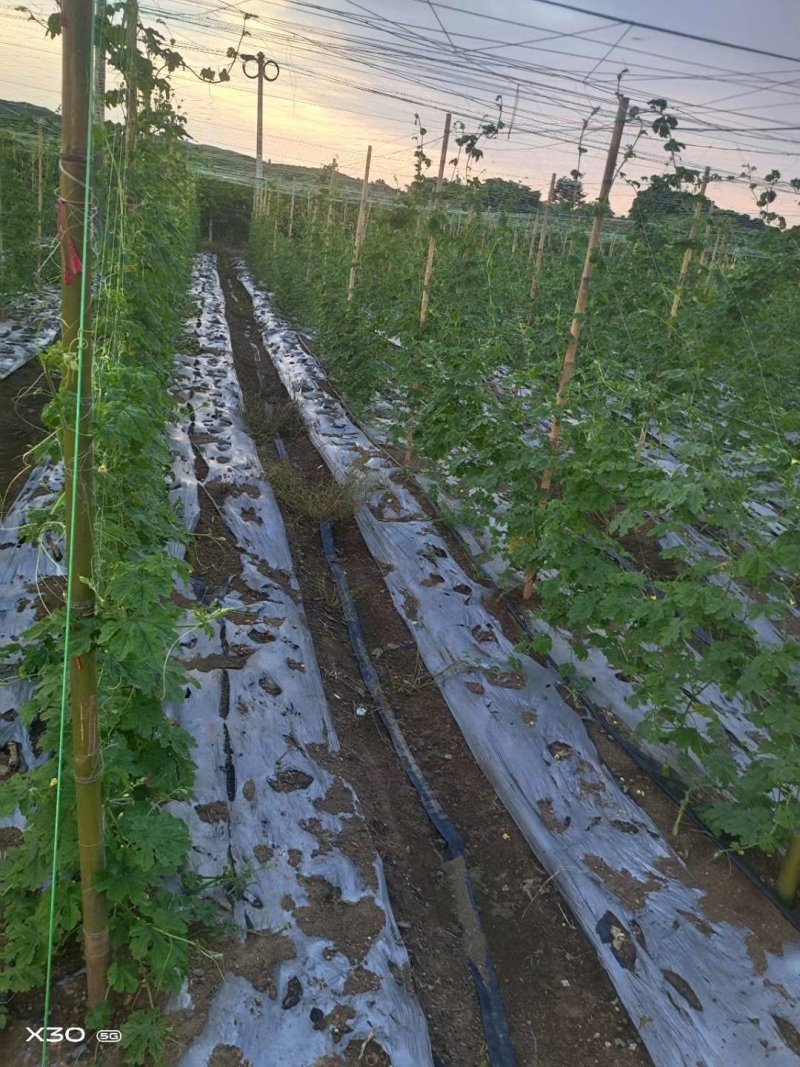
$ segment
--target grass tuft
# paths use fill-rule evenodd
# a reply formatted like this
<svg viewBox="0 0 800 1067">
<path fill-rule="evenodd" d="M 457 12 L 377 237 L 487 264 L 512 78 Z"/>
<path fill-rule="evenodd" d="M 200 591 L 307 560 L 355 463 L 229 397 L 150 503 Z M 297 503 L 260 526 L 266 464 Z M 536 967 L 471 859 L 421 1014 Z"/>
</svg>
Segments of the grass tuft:
<svg viewBox="0 0 800 1067">
<path fill-rule="evenodd" d="M 277 405 L 265 405 L 263 401 L 248 401 L 245 406 L 246 422 L 257 447 L 271 447 L 274 441 L 278 437 L 288 440 L 292 440 L 304 435 L 304 424 L 297 406 L 293 401 Z"/>
<path fill-rule="evenodd" d="M 310 475 L 299 469 L 289 462 L 282 461 L 267 465 L 267 476 L 277 499 L 296 519 L 317 523 L 324 520 L 339 521 L 351 518 L 359 505 L 366 499 L 369 489 L 366 479 L 362 476 L 353 476 L 340 483 L 334 480 L 325 468 Z"/>
</svg>

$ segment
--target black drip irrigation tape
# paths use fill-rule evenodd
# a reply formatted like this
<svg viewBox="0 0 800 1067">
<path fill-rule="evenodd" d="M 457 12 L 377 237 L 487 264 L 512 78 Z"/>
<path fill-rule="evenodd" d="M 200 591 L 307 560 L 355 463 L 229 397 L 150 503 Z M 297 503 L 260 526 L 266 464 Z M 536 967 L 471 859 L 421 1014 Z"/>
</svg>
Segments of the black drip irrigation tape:
<svg viewBox="0 0 800 1067">
<path fill-rule="evenodd" d="M 670 800 L 679 805 L 683 804 L 689 787 L 674 775 L 668 778 L 660 771 L 658 765 L 613 725 L 606 714 L 581 693 L 580 702 L 588 714 L 629 756 L 646 775 Z M 782 902 L 776 894 L 749 866 L 738 853 L 732 841 L 724 839 L 708 826 L 696 809 L 687 805 L 683 812 L 697 828 L 703 831 L 718 848 L 727 855 L 737 868 L 766 899 L 771 902 L 793 927 L 800 932 L 800 917 Z M 502 599 L 522 629 L 527 633 L 531 632 L 525 617 L 500 587 L 495 586 Z M 451 531 L 468 557 L 472 559 L 472 550 L 456 528 L 451 527 Z M 420 486 L 421 491 L 437 515 L 436 505 L 427 492 Z M 298 342 L 307 353 L 317 359 L 297 332 Z M 546 660 L 556 673 L 561 673 L 558 665 L 549 655 Z M 349 408 L 343 396 L 333 387 L 333 391 L 342 403 Z M 636 569 L 620 556 L 619 562 L 627 568 Z M 416 483 L 412 472 L 403 467 L 408 478 Z M 359 427 L 371 441 L 371 436 L 364 426 Z M 707 637 L 699 630 L 697 636 L 703 641 Z M 350 417 L 360 425 L 351 412 Z M 398 466 L 402 466 L 397 460 L 393 459 Z"/>
<path fill-rule="evenodd" d="M 338 557 L 332 525 L 326 521 L 321 524 L 322 544 L 341 602 L 349 638 L 361 675 L 405 772 L 418 794 L 425 812 L 446 846 L 443 864 L 449 878 L 464 936 L 464 943 L 470 974 L 475 987 L 489 1059 L 492 1067 L 514 1067 L 516 1061 L 495 968 L 486 941 L 465 856 L 465 842 L 426 780 L 407 743 L 395 716 L 385 697 L 378 675 L 367 648 L 363 630 L 344 567 Z"/>
</svg>

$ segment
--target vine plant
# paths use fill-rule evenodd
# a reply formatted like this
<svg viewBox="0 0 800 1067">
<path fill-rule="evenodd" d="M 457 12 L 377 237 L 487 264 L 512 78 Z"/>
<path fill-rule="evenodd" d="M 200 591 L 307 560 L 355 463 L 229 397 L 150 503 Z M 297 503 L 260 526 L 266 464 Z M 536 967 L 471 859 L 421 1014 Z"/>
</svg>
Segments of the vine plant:
<svg viewBox="0 0 800 1067">
<path fill-rule="evenodd" d="M 712 274 L 695 256 L 681 307 L 680 329 L 668 343 L 666 326 L 687 235 L 687 211 L 694 211 L 699 173 L 682 165 L 678 125 L 666 102 L 658 97 L 632 116 L 640 130 L 622 164 L 632 159 L 644 126 L 664 143 L 669 166 L 649 182 L 659 203 L 625 231 L 617 255 L 598 260 L 582 336 L 583 353 L 564 414 L 566 439 L 553 471 L 558 490 L 543 509 L 538 484 L 551 455 L 543 444 L 581 266 L 569 252 L 549 253 L 534 325 L 526 323 L 529 279 L 512 253 L 512 234 L 500 228 L 492 235 L 481 216 L 468 227 L 441 229 L 428 325 L 422 338 L 415 323 L 426 236 L 410 233 L 401 206 L 372 211 L 355 301 L 344 308 L 349 233 L 332 233 L 324 273 L 314 272 L 315 242 L 284 240 L 271 254 L 255 220 L 251 245 L 254 262 L 287 310 L 314 326 L 331 371 L 368 416 L 379 413 L 403 442 L 414 381 L 425 381 L 425 392 L 414 397 L 414 447 L 439 473 L 459 501 L 462 519 L 490 530 L 512 573 L 539 573 L 538 609 L 547 624 L 569 630 L 576 659 L 596 649 L 630 682 L 632 702 L 642 705 L 647 735 L 671 746 L 709 820 L 737 846 L 781 853 L 800 834 L 799 729 L 792 711 L 800 698 L 800 647 L 795 639 L 796 595 L 800 589 L 799 486 L 800 390 L 793 370 L 800 348 L 786 318 L 800 274 L 798 231 L 780 231 L 778 219 L 729 220 L 750 252 L 735 269 L 723 262 Z M 637 455 L 637 439 L 644 420 L 653 432 L 644 454 Z M 781 518 L 771 531 L 760 516 L 766 511 Z M 547 652 L 550 639 L 540 636 L 535 651 Z M 774 211 L 770 196 L 758 208 Z M 649 199 L 638 189 L 643 212 Z"/>
<path fill-rule="evenodd" d="M 181 61 L 157 35 L 139 26 L 146 53 L 137 55 L 141 91 L 149 101 L 136 143 L 136 166 L 126 170 L 127 146 L 123 128 L 107 124 L 104 133 L 106 159 L 96 196 L 107 206 L 97 258 L 99 286 L 95 296 L 95 395 L 93 430 L 98 469 L 97 546 L 93 577 L 98 607 L 95 618 L 73 627 L 73 652 L 92 643 L 98 655 L 100 724 L 104 763 L 103 798 L 106 833 L 106 868 L 97 886 L 107 898 L 113 962 L 108 973 L 108 998 L 90 1021 L 94 1026 L 122 1025 L 125 1062 L 136 1065 L 160 1060 L 169 1028 L 162 1009 L 167 995 L 179 991 L 187 974 L 189 950 L 199 936 L 218 924 L 218 909 L 203 896 L 204 882 L 189 872 L 190 842 L 187 827 L 167 806 L 190 797 L 194 778 L 191 737 L 164 713 L 164 704 L 182 699 L 188 681 L 172 652 L 180 636 L 182 611 L 173 598 L 176 575 L 189 576 L 165 549 L 186 536 L 170 504 L 171 456 L 165 432 L 176 415 L 170 393 L 174 353 L 182 336 L 187 308 L 175 295 L 186 291 L 197 234 L 196 189 L 177 143 L 186 126 L 183 116 L 173 111 L 168 79 L 154 57 L 174 71 Z M 8 996 L 37 987 L 44 978 L 50 897 L 41 887 L 49 882 L 54 824 L 53 753 L 57 746 L 65 617 L 63 607 L 54 606 L 11 648 L 4 649 L 4 672 L 31 680 L 34 689 L 21 717 L 35 730 L 42 763 L 2 785 L 0 815 L 22 812 L 26 829 L 19 844 L 7 852 L 2 865 L 0 991 Z M 55 910 L 57 954 L 74 944 L 80 923 L 80 890 L 72 779 L 65 776 Z M 61 394 L 55 393 L 43 416 L 52 432 L 32 458 L 61 460 L 61 432 L 69 416 Z M 64 497 L 48 511 L 33 516 L 25 536 L 39 542 L 49 530 L 57 541 L 64 528 Z M 122 5 L 109 5 L 107 58 L 123 77 L 132 60 L 114 31 L 113 17 Z M 52 379 L 61 372 L 64 355 L 57 345 L 44 356 Z M 48 29 L 59 32 L 55 15 Z M 64 765 L 70 766 L 69 738 Z"/>
</svg>

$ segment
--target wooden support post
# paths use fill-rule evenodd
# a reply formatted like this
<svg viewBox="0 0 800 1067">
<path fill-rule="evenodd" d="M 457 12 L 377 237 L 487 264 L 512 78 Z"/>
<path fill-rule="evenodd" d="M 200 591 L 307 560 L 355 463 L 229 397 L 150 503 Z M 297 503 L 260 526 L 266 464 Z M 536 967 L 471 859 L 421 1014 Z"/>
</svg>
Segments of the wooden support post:
<svg viewBox="0 0 800 1067">
<path fill-rule="evenodd" d="M 103 41 L 95 48 L 95 103 L 94 122 L 102 127 L 105 121 L 106 73 L 105 42 Z"/>
<path fill-rule="evenodd" d="M 558 410 L 564 406 L 567 393 L 574 371 L 583 318 L 587 306 L 595 258 L 600 241 L 604 219 L 614 178 L 616 163 L 629 104 L 629 98 L 620 96 L 615 122 L 607 156 L 597 206 L 597 211 L 593 220 L 571 327 L 571 338 L 564 357 L 556 401 Z M 559 447 L 561 424 L 558 412 L 553 417 L 549 438 L 551 447 L 554 451 Z M 527 600 L 532 596 L 536 576 L 528 572 L 525 579 L 523 598 Z M 544 470 L 540 488 L 545 492 L 549 492 L 552 480 L 552 467 Z"/>
<path fill-rule="evenodd" d="M 429 237 L 427 257 L 423 280 L 422 294 L 419 321 L 420 329 L 424 329 L 427 321 L 430 296 L 430 287 L 433 273 L 436 245 L 436 235 L 432 232 Z M 433 199 L 435 206 L 443 181 L 451 127 L 452 115 L 448 112 L 446 116 L 436 184 Z M 410 428 L 406 438 L 405 459 L 406 464 L 410 461 L 413 438 L 413 429 Z M 416 382 L 411 388 L 418 388 Z"/>
<path fill-rule="evenodd" d="M 429 238 L 428 251 L 424 275 L 419 324 L 423 329 L 427 320 L 430 295 L 430 287 L 433 271 L 436 246 L 436 234 L 431 234 Z M 434 205 L 442 185 L 447 156 L 452 115 L 447 112 L 446 117 L 436 185 L 434 193 Z"/>
<path fill-rule="evenodd" d="M 701 266 L 708 268 L 711 256 L 711 251 L 707 239 L 703 241 L 704 247 L 700 259 Z M 706 228 L 706 239 L 709 235 L 711 219 L 714 211 L 714 205 L 710 203 L 707 217 Z"/>
<path fill-rule="evenodd" d="M 60 171 L 60 196 L 66 212 L 60 234 L 64 263 L 69 263 L 75 249 L 81 249 L 82 270 L 62 275 L 62 346 L 65 354 L 62 394 L 66 524 L 65 558 L 72 563 L 69 585 L 72 595 L 72 626 L 89 624 L 95 613 L 93 444 L 91 434 L 92 375 L 91 294 L 91 241 L 84 242 L 88 142 L 92 43 L 93 0 L 62 0 L 62 125 Z M 70 691 L 83 924 L 89 1008 L 97 1006 L 106 996 L 110 949 L 105 897 L 94 886 L 105 865 L 102 796 L 102 765 L 98 721 L 96 649 L 90 644 L 70 659 Z M 73 527 L 70 506 L 74 491 L 78 498 Z M 82 350 L 82 373 L 78 368 Z"/>
<path fill-rule="evenodd" d="M 600 241 L 605 214 L 613 181 L 616 163 L 629 102 L 628 97 L 620 97 L 615 124 L 607 156 L 598 203 L 598 210 L 593 221 L 571 328 L 571 339 L 565 354 L 557 397 L 557 406 L 562 407 L 565 403 L 567 391 L 573 375 L 577 352 L 582 326 L 582 317 L 587 307 L 596 251 Z M 560 422 L 557 415 L 553 418 L 550 436 L 552 446 L 557 447 L 560 434 Z M 541 486 L 546 490 L 550 488 L 550 478 L 546 471 Z"/>
<path fill-rule="evenodd" d="M 2 175 L 0 172 L 0 281 L 4 280 L 5 274 L 5 261 L 4 257 L 5 251 L 4 226 L 4 208 L 3 185 Z"/>
<path fill-rule="evenodd" d="M 535 299 L 538 290 L 548 232 L 550 215 L 554 201 L 556 178 L 556 173 L 552 173 L 547 199 L 542 219 L 541 228 L 530 292 L 531 302 Z"/>
<path fill-rule="evenodd" d="M 137 137 L 138 121 L 138 74 L 137 70 L 138 50 L 138 0 L 127 0 L 124 17 L 126 36 L 126 46 L 128 53 L 125 65 L 126 95 L 126 150 L 129 167 L 133 159 Z"/>
<path fill-rule="evenodd" d="M 43 125 L 39 123 L 37 135 L 37 239 L 40 244 L 43 237 L 44 182 L 44 144 Z"/>
<path fill-rule="evenodd" d="M 332 166 L 329 184 L 329 200 L 328 211 L 326 221 L 326 238 L 331 225 L 333 216 L 333 209 L 337 167 L 335 156 L 332 162 Z"/>
<path fill-rule="evenodd" d="M 289 240 L 291 240 L 293 236 L 294 219 L 296 196 L 296 179 L 293 179 L 292 186 L 287 235 Z"/>
<path fill-rule="evenodd" d="M 370 145 L 367 150 L 365 169 L 361 193 L 354 245 L 353 257 L 351 263 L 347 297 L 348 302 L 352 301 L 356 282 L 357 273 L 362 247 L 365 239 L 370 167 L 371 166 L 372 146 Z"/>
<path fill-rule="evenodd" d="M 536 239 L 538 231 L 538 218 L 534 215 L 531 227 L 531 232 L 527 261 L 529 265 L 532 259 L 533 259 L 534 249 L 536 245 Z"/>
<path fill-rule="evenodd" d="M 667 334 L 668 338 L 672 336 L 673 331 L 693 256 L 693 246 L 696 239 L 704 203 L 705 194 L 710 176 L 710 167 L 707 166 L 704 172 L 688 236 L 688 243 L 684 253 L 677 286 L 673 300 L 670 315 L 670 321 Z"/>
</svg>

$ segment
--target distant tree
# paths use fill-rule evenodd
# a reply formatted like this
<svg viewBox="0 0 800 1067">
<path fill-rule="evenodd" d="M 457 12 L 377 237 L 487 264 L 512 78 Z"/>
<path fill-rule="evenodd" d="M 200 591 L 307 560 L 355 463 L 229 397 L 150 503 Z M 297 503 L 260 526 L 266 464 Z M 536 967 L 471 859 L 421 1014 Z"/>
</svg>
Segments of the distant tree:
<svg viewBox="0 0 800 1067">
<path fill-rule="evenodd" d="M 585 200 L 585 194 L 582 183 L 579 179 L 566 176 L 562 176 L 556 181 L 554 189 L 554 200 L 559 203 L 575 208 Z"/>
<path fill-rule="evenodd" d="M 246 242 L 249 229 L 252 201 L 252 190 L 248 187 L 211 178 L 201 178 L 198 183 L 198 196 L 201 232 L 204 236 L 208 231 L 210 221 L 213 225 L 213 232 L 216 239 L 234 245 L 242 245 Z"/>
<path fill-rule="evenodd" d="M 638 191 L 630 210 L 630 218 L 639 223 L 661 217 L 688 217 L 693 213 L 696 203 L 694 196 L 688 191 L 675 189 L 666 176 L 654 175 L 650 180 L 648 187 Z"/>
<path fill-rule="evenodd" d="M 501 210 L 511 213 L 518 213 L 535 210 L 541 198 L 541 192 L 520 183 L 499 178 L 488 178 L 480 184 L 477 191 L 479 203 L 483 206 L 495 210 Z"/>
</svg>

